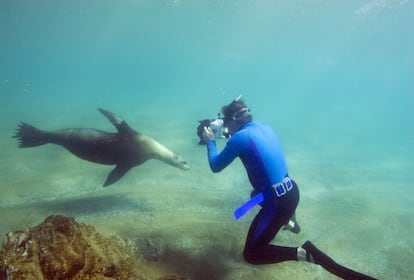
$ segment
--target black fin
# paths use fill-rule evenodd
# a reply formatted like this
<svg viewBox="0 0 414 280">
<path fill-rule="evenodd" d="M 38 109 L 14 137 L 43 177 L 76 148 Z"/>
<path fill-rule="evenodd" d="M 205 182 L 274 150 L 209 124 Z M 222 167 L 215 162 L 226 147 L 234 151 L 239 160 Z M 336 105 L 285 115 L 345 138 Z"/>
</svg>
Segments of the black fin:
<svg viewBox="0 0 414 280">
<path fill-rule="evenodd" d="M 129 127 L 129 126 L 123 119 L 111 112 L 101 108 L 98 108 L 98 109 L 113 125 L 117 128 L 118 132 L 123 133 L 136 133 L 133 129 Z"/>
<path fill-rule="evenodd" d="M 106 187 L 116 182 L 117 181 L 127 173 L 133 166 L 134 165 L 125 164 L 121 164 L 123 163 L 116 165 L 116 166 L 109 174 L 103 186 Z"/>
<path fill-rule="evenodd" d="M 19 143 L 19 147 L 33 147 L 43 145 L 48 143 L 47 134 L 44 132 L 26 123 L 22 122 L 21 122 L 16 132 L 12 137 L 18 139 Z"/>
<path fill-rule="evenodd" d="M 376 278 L 366 275 L 348 268 L 341 265 L 335 262 L 334 260 L 318 249 L 309 241 L 306 241 L 301 247 L 306 250 L 307 260 L 310 261 L 312 256 L 314 264 L 320 264 L 324 269 L 333 274 L 343 279 L 362 280 L 377 280 Z"/>
</svg>

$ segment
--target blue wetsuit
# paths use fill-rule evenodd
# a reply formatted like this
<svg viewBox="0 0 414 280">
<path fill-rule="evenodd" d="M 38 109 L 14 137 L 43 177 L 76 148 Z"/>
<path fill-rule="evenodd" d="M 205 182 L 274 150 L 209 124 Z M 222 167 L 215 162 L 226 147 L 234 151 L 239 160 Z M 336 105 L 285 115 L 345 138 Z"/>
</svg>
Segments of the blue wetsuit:
<svg viewBox="0 0 414 280">
<path fill-rule="evenodd" d="M 284 156 L 278 138 L 272 129 L 266 125 L 251 121 L 243 125 L 229 140 L 225 148 L 218 154 L 215 141 L 211 141 L 207 142 L 209 164 L 212 172 L 219 172 L 227 166 L 237 157 L 242 160 L 255 193 L 262 192 L 264 195 L 264 200 L 261 204 L 262 208 L 254 219 L 250 227 L 244 250 L 244 257 L 249 263 L 258 264 L 275 263 L 290 260 L 297 260 L 297 255 L 296 248 L 271 245 L 269 244 L 273 239 L 282 226 L 288 223 L 289 219 L 293 216 L 299 200 L 299 192 L 296 184 L 293 180 L 293 189 L 283 196 L 278 198 L 272 190 L 272 185 L 282 181 L 284 177 L 288 176 L 288 171 Z"/>
</svg>

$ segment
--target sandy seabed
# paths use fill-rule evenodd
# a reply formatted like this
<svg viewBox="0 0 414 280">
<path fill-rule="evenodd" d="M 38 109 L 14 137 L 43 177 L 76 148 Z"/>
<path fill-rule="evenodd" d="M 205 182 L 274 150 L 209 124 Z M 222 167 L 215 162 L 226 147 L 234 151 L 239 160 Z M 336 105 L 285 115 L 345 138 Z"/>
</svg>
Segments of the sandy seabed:
<svg viewBox="0 0 414 280">
<path fill-rule="evenodd" d="M 172 272 L 195 279 L 337 279 L 319 267 L 306 263 L 288 262 L 276 265 L 252 266 L 245 263 L 241 254 L 249 224 L 258 209 L 253 210 L 239 221 L 234 220 L 232 212 L 247 199 L 251 189 L 242 166 L 237 160 L 231 167 L 218 174 L 211 173 L 208 167 L 204 148 L 197 145 L 196 138 L 170 140 L 164 130 L 158 130 L 151 136 L 188 160 L 192 167 L 190 171 L 179 170 L 154 160 L 133 169 L 117 183 L 107 188 L 101 186 L 112 167 L 82 161 L 60 147 L 50 145 L 29 149 L 18 149 L 14 138 L 2 137 L 3 154 L 1 164 L 0 236 L 4 237 L 6 232 L 36 226 L 50 214 L 60 214 L 75 217 L 77 221 L 93 225 L 99 232 L 107 236 L 116 235 L 123 239 L 136 251 L 139 265 L 143 275 L 152 280 Z M 291 171 L 300 188 L 301 199 L 296 215 L 303 231 L 297 235 L 284 231 L 280 232 L 274 242 L 287 246 L 297 246 L 309 239 L 341 264 L 381 279 L 409 279 L 414 273 L 412 265 L 414 243 L 412 239 L 414 195 L 405 195 L 404 189 L 409 189 L 408 179 L 400 176 L 399 189 L 392 188 L 384 175 L 380 175 L 375 164 L 348 167 L 330 162 L 330 172 L 322 174 L 314 171 L 325 167 L 313 160 L 310 150 L 306 155 L 302 151 L 295 154 L 287 155 Z M 350 187 L 343 177 L 344 172 L 355 178 L 365 178 Z M 184 126 L 180 126 L 187 134 L 195 132 Z M 394 165 L 410 164 L 395 161 Z M 3 131 L 4 136 L 13 132 Z M 151 131 L 151 123 L 145 131 Z"/>
</svg>

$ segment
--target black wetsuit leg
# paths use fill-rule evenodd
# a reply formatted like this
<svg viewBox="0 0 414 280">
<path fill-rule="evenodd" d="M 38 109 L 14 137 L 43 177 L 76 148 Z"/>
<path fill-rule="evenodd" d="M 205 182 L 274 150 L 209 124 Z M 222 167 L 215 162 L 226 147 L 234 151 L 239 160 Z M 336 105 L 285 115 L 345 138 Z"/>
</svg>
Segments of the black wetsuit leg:
<svg viewBox="0 0 414 280">
<path fill-rule="evenodd" d="M 249 229 L 243 254 L 246 261 L 254 265 L 276 263 L 286 261 L 297 261 L 297 247 L 286 247 L 273 245 L 269 244 L 277 234 L 281 227 L 288 223 L 289 219 L 294 215 L 299 199 L 299 193 L 296 183 L 294 183 L 294 188 L 286 195 L 278 199 L 275 207 L 266 206 L 261 209 L 254 219 Z M 345 267 L 337 263 L 332 259 L 314 246 L 311 242 L 307 241 L 302 246 L 307 252 L 307 258 L 312 256 L 314 263 L 320 265 L 329 272 L 341 278 L 348 280 L 376 280 L 376 278 L 363 274 Z"/>
<path fill-rule="evenodd" d="M 273 245 L 269 244 L 274 238 L 281 228 L 283 226 L 288 223 L 289 220 L 294 214 L 299 201 L 299 193 L 298 188 L 295 182 L 293 182 L 294 188 L 284 196 L 277 199 L 277 203 L 272 207 L 266 206 L 261 209 L 252 222 L 247 236 L 243 254 L 246 261 L 253 264 L 266 264 L 275 263 L 292 260 L 297 260 L 297 247 L 288 247 Z"/>
</svg>

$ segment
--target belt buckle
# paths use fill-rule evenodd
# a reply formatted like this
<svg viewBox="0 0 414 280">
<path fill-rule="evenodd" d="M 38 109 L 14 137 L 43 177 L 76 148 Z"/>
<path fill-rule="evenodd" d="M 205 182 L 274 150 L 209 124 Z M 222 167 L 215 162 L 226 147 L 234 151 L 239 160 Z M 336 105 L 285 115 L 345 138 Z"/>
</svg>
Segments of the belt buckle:
<svg viewBox="0 0 414 280">
<path fill-rule="evenodd" d="M 293 187 L 293 185 L 291 179 L 289 177 L 285 177 L 282 181 L 282 182 L 286 188 L 287 191 L 290 191 Z"/>
<path fill-rule="evenodd" d="M 283 183 L 279 183 L 275 185 L 274 186 L 275 193 L 277 197 L 281 197 L 285 195 L 287 192 L 287 191 Z"/>
</svg>

